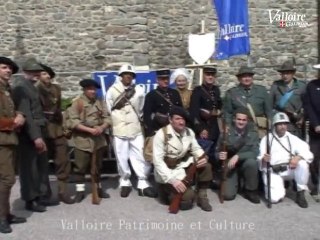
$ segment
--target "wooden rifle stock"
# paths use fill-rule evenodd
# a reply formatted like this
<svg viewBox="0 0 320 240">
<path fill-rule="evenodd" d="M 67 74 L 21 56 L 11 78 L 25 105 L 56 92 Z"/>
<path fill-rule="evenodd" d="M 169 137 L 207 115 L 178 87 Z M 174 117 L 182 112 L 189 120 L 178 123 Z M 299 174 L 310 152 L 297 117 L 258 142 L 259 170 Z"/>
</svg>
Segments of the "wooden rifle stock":
<svg viewBox="0 0 320 240">
<path fill-rule="evenodd" d="M 269 160 L 266 165 L 267 169 L 267 201 L 267 207 L 270 208 L 271 208 L 271 187 L 270 185 L 271 181 L 270 177 L 271 173 L 271 171 L 270 173 L 271 168 Z M 266 152 L 269 156 L 270 152 L 269 137 L 270 126 L 269 124 L 269 120 L 267 117 L 267 126 L 266 143 Z"/>
<path fill-rule="evenodd" d="M 226 164 L 227 159 L 223 161 L 222 162 L 222 178 L 220 183 L 219 196 L 219 200 L 222 205 L 224 202 L 225 183 L 226 181 L 228 168 Z M 223 122 L 223 139 L 221 147 L 221 151 L 224 152 L 228 151 L 227 150 L 227 133 L 226 124 L 224 120 Z"/>
<path fill-rule="evenodd" d="M 186 175 L 187 175 L 183 180 L 183 182 L 187 188 L 188 187 L 192 184 L 193 179 L 197 169 L 196 164 L 197 163 L 193 163 L 190 167 L 187 168 Z M 182 199 L 183 193 L 176 193 L 176 194 L 171 202 L 169 206 L 169 213 L 171 213 L 175 214 L 179 211 L 180 203 Z"/>
<path fill-rule="evenodd" d="M 97 151 L 95 148 L 92 154 L 91 169 L 91 176 L 92 200 L 92 204 L 99 205 L 101 201 L 101 198 L 99 197 L 98 190 L 99 186 L 98 185 L 99 183 L 98 176 L 97 163 L 96 165 L 97 159 L 96 160 L 97 155 Z"/>
</svg>

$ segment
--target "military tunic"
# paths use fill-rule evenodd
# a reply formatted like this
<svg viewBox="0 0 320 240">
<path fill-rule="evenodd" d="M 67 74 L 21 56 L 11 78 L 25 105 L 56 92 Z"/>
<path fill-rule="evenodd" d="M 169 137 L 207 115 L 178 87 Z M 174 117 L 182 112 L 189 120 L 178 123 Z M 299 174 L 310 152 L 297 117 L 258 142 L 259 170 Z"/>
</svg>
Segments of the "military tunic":
<svg viewBox="0 0 320 240">
<path fill-rule="evenodd" d="M 272 106 L 275 111 L 285 112 L 289 117 L 291 123 L 289 126 L 288 131 L 292 133 L 301 138 L 302 136 L 301 127 L 297 126 L 298 121 L 302 120 L 303 116 L 303 97 L 305 93 L 306 86 L 306 82 L 298 80 L 294 78 L 291 86 L 287 84 L 282 80 L 275 81 L 272 85 L 270 91 L 271 98 L 272 102 Z M 284 106 L 281 106 L 280 102 L 284 95 L 289 92 L 293 92 L 291 96 L 286 102 Z"/>
<path fill-rule="evenodd" d="M 39 138 L 45 139 L 46 133 L 46 129 L 45 129 L 47 120 L 45 118 L 40 100 L 39 93 L 33 82 L 29 79 L 19 78 L 13 87 L 13 98 L 18 111 L 22 112 L 26 119 L 25 125 L 21 129 L 18 135 L 19 137 L 19 147 L 18 156 L 20 169 L 19 173 L 20 177 L 21 191 L 22 199 L 26 201 L 32 201 L 39 197 L 45 197 L 51 194 L 48 175 L 48 163 L 47 152 L 38 153 L 33 141 Z"/>
<path fill-rule="evenodd" d="M 227 174 L 226 184 L 224 196 L 226 200 L 234 199 L 238 191 L 238 174 L 244 177 L 244 186 L 246 190 L 252 191 L 257 189 L 258 185 L 258 165 L 256 161 L 259 151 L 259 137 L 257 132 L 252 126 L 248 125 L 244 132 L 241 133 L 237 131 L 233 124 L 231 125 L 228 131 L 226 138 L 227 159 L 231 158 L 235 155 L 239 155 L 239 160 L 234 169 L 230 170 Z M 220 149 L 217 150 L 217 152 L 221 151 L 221 146 L 223 141 L 223 137 L 220 137 L 218 146 Z"/>
<path fill-rule="evenodd" d="M 172 105 L 178 106 L 182 107 L 182 102 L 179 94 L 177 90 L 169 88 L 165 89 L 158 87 L 150 92 L 146 95 L 145 102 L 143 110 L 143 117 L 145 128 L 145 133 L 147 137 L 153 136 L 157 130 L 163 127 L 155 118 L 155 115 L 157 112 L 161 114 L 168 115 L 169 112 Z"/>
<path fill-rule="evenodd" d="M 79 175 L 79 182 L 84 182 L 84 176 L 90 164 L 93 152 L 96 151 L 96 155 L 97 169 L 99 170 L 101 166 L 105 149 L 103 148 L 107 145 L 105 140 L 104 133 L 98 136 L 94 136 L 88 133 L 77 130 L 76 125 L 81 124 L 91 128 L 95 127 L 100 126 L 106 123 L 110 126 L 110 117 L 107 111 L 106 105 L 102 101 L 98 100 L 91 100 L 83 94 L 79 96 L 79 98 L 73 101 L 69 114 L 71 128 L 74 129 L 72 137 L 75 145 L 75 152 L 74 173 Z M 80 110 L 78 103 L 82 106 Z M 97 174 L 100 175 L 99 171 Z"/>
<path fill-rule="evenodd" d="M 48 155 L 53 157 L 55 165 L 56 173 L 58 180 L 62 181 L 66 181 L 70 174 L 71 169 L 71 165 L 68 156 L 67 141 L 63 133 L 62 123 L 61 100 L 61 89 L 59 85 L 55 84 L 51 84 L 46 85 L 39 81 L 37 85 L 45 117 L 46 117 L 47 121 L 46 130 L 47 128 L 46 142 L 48 150 Z"/>
</svg>

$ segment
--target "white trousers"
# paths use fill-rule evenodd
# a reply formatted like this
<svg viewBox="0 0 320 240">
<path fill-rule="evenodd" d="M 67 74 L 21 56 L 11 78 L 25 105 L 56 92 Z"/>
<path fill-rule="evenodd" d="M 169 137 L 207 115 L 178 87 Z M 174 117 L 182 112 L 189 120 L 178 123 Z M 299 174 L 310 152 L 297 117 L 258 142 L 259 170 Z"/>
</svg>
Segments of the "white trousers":
<svg viewBox="0 0 320 240">
<path fill-rule="evenodd" d="M 124 138 L 114 137 L 114 149 L 117 160 L 118 167 L 118 171 L 120 175 L 120 187 L 125 186 L 132 186 L 131 181 L 130 183 L 131 172 L 129 164 L 129 158 L 132 167 L 136 174 L 138 178 L 138 182 L 137 189 L 143 189 L 150 186 L 147 180 L 149 174 L 151 169 L 151 164 L 144 159 L 143 154 L 144 139 L 142 135 L 139 135 L 133 138 Z"/>
<path fill-rule="evenodd" d="M 297 190 L 299 191 L 304 190 L 308 190 L 307 183 L 308 183 L 309 175 L 309 165 L 306 161 L 302 160 L 300 160 L 297 165 L 298 166 L 294 169 L 289 169 L 285 171 L 278 173 L 273 173 L 271 169 L 270 180 L 270 185 L 271 201 L 272 203 L 276 203 L 285 197 L 286 191 L 284 184 L 284 180 L 295 180 L 297 184 Z M 267 178 L 266 171 L 263 171 L 263 178 L 265 193 L 265 197 L 267 198 L 268 197 L 267 192 Z"/>
</svg>

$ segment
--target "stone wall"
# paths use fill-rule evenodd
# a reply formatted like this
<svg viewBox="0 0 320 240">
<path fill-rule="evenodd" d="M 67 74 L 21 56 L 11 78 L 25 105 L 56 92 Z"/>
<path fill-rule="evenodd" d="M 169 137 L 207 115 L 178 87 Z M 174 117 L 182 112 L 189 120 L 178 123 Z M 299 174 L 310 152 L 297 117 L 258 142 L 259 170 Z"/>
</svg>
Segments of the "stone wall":
<svg viewBox="0 0 320 240">
<path fill-rule="evenodd" d="M 79 89 L 77 83 L 80 78 L 87 77 L 95 70 L 114 69 L 112 63 L 130 62 L 136 65 L 148 65 L 152 68 L 168 67 L 173 68 L 193 63 L 188 54 L 187 42 L 189 33 L 200 33 L 200 21 L 205 19 L 206 27 L 206 32 L 217 31 L 217 22 L 216 15 L 210 0 L 160 0 L 59 0 L 0 0 L 0 51 L 1 55 L 12 57 L 19 62 L 30 56 L 36 57 L 41 61 L 50 65 L 59 73 L 57 79 L 62 85 L 66 96 L 75 95 Z M 279 77 L 275 70 L 284 60 L 295 58 L 299 70 L 297 74 L 299 78 L 310 79 L 314 77 L 316 72 L 310 67 L 317 62 L 317 0 L 312 0 L 249 0 L 251 51 L 249 62 L 252 66 L 256 66 L 256 79 L 265 85 L 270 85 L 273 80 Z M 222 91 L 236 84 L 236 79 L 234 75 L 240 65 L 248 62 L 248 56 L 239 56 L 226 61 L 216 61 L 219 69 L 219 82 L 222 86 Z M 279 23 L 270 23 L 269 14 L 269 9 L 274 9 L 301 14 L 305 14 L 305 20 L 311 26 L 301 27 L 279 27 Z"/>
</svg>

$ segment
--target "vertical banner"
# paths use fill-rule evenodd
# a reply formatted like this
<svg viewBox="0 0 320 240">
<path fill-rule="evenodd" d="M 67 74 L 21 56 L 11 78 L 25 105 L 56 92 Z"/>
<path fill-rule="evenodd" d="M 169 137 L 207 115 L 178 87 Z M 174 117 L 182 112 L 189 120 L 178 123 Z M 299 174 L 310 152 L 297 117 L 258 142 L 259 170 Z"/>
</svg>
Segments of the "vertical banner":
<svg viewBox="0 0 320 240">
<path fill-rule="evenodd" d="M 223 60 L 227 59 L 232 56 L 239 55 L 248 55 L 250 52 L 249 25 L 248 8 L 248 0 L 213 0 L 216 9 L 219 25 L 219 31 L 217 47 L 215 55 L 215 58 L 219 60 Z"/>
</svg>

